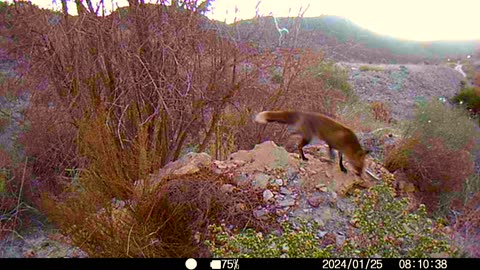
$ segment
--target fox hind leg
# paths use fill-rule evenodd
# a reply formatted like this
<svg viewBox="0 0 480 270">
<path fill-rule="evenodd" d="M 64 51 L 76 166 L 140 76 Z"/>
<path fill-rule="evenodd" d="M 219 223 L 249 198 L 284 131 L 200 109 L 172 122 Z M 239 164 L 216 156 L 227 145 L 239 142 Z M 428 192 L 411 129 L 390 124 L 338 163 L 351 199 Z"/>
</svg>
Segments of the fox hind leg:
<svg viewBox="0 0 480 270">
<path fill-rule="evenodd" d="M 305 156 L 303 151 L 303 147 L 309 144 L 311 139 L 309 138 L 302 138 L 299 144 L 298 145 L 298 149 L 300 153 L 301 159 L 305 161 L 309 161 L 308 160 Z"/>
<path fill-rule="evenodd" d="M 342 152 L 339 151 L 338 153 L 339 155 L 339 164 L 340 168 L 343 173 L 347 173 L 347 169 L 344 167 L 343 162 L 343 156 Z"/>
<path fill-rule="evenodd" d="M 331 161 L 333 162 L 335 159 L 335 154 L 333 148 L 329 145 L 328 144 L 329 150 L 329 156 Z"/>
</svg>

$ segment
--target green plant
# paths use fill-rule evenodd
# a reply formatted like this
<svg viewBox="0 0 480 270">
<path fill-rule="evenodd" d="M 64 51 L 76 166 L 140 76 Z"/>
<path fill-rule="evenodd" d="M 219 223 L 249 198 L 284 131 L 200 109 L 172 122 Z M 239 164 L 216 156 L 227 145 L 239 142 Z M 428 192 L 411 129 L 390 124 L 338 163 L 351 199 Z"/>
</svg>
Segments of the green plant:
<svg viewBox="0 0 480 270">
<path fill-rule="evenodd" d="M 478 87 L 466 87 L 462 89 L 461 89 L 459 93 L 453 97 L 452 101 L 458 104 L 463 105 L 475 115 L 476 115 L 480 114 L 480 86 Z"/>
<path fill-rule="evenodd" d="M 254 258 L 278 257 L 285 258 L 323 258 L 332 256 L 333 246 L 330 245 L 323 248 L 318 247 L 320 243 L 319 238 L 316 234 L 319 226 L 314 223 L 301 222 L 296 229 L 287 221 L 282 224 L 282 231 L 280 235 L 272 233 L 266 234 L 254 230 L 250 228 L 240 233 L 234 234 L 223 225 L 210 225 L 210 231 L 211 235 L 210 239 L 205 242 L 209 249 L 213 257 Z"/>
<path fill-rule="evenodd" d="M 307 73 L 311 74 L 314 78 L 320 78 L 324 81 L 324 85 L 327 90 L 332 89 L 340 90 L 347 98 L 354 98 L 355 96 L 352 87 L 348 82 L 348 71 L 332 62 L 324 60 L 319 62 L 315 65 L 307 69 Z"/>
<path fill-rule="evenodd" d="M 377 72 L 383 71 L 385 70 L 381 67 L 375 66 L 371 66 L 363 65 L 359 67 L 359 70 L 364 72 L 368 71 Z"/>
<path fill-rule="evenodd" d="M 341 105 L 338 113 L 338 117 L 346 124 L 355 130 L 355 131 L 368 132 L 372 130 L 385 127 L 385 122 L 380 119 L 376 117 L 375 113 L 371 105 L 365 102 L 356 99 L 352 99 L 347 102 Z"/>
<path fill-rule="evenodd" d="M 453 255 L 453 248 L 448 244 L 446 236 L 439 229 L 436 223 L 427 217 L 427 213 L 425 205 L 421 205 L 416 211 L 409 211 L 409 200 L 406 198 L 394 198 L 395 192 L 391 185 L 387 182 L 373 187 L 366 191 L 357 194 L 355 201 L 358 207 L 354 212 L 353 221 L 355 225 L 359 228 L 360 232 L 349 239 L 347 239 L 342 250 L 342 256 L 353 257 L 370 257 L 374 256 L 385 257 L 430 257 L 435 253 L 441 253 L 445 255 Z"/>
<path fill-rule="evenodd" d="M 431 101 L 419 106 L 416 112 L 414 119 L 406 124 L 405 128 L 404 137 L 408 138 L 417 136 L 423 144 L 429 138 L 438 138 L 443 140 L 447 147 L 454 149 L 465 149 L 469 150 L 472 148 L 474 141 L 479 135 L 475 128 L 475 124 L 470 120 L 468 115 L 461 109 L 457 108 L 449 108 L 439 101 L 435 99 Z"/>
</svg>

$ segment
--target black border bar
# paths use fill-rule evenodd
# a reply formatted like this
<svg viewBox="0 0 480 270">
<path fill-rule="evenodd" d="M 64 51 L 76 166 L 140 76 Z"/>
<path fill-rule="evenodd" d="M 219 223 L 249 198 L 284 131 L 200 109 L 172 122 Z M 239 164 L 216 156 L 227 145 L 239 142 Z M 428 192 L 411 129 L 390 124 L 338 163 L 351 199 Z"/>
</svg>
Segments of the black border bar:
<svg viewBox="0 0 480 270">
<path fill-rule="evenodd" d="M 194 270 L 211 270 L 211 264 L 212 260 L 220 260 L 223 267 L 222 269 L 234 270 L 267 269 L 290 269 L 288 270 L 313 269 L 317 270 L 324 269 L 335 270 L 339 269 L 358 270 L 356 269 L 375 270 L 385 269 L 388 270 L 412 270 L 476 269 L 480 269 L 480 258 L 426 258 L 422 259 L 418 258 L 387 259 L 377 258 L 348 258 L 288 259 L 269 258 L 261 259 L 211 259 L 202 258 L 195 260 L 197 264 Z M 113 258 L 105 259 L 80 259 L 76 258 L 70 259 L 25 259 L 0 259 L 0 270 L 7 270 L 11 269 L 19 270 L 25 267 L 37 269 L 59 269 L 72 270 L 79 269 L 86 270 L 97 269 L 104 270 L 109 269 L 148 270 L 152 269 L 165 270 L 189 270 L 186 266 L 187 258 L 183 259 L 117 259 Z"/>
</svg>

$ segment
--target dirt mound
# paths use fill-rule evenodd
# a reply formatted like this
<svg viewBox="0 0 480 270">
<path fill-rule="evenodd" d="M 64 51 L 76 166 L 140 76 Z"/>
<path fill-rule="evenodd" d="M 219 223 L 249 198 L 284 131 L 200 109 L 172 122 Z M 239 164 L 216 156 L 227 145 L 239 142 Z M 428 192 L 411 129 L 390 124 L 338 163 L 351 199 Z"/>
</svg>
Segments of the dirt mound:
<svg viewBox="0 0 480 270">
<path fill-rule="evenodd" d="M 336 242 L 340 245 L 349 226 L 354 207 L 348 194 L 356 188 L 361 188 L 373 185 L 376 181 L 371 177 L 365 175 L 361 178 L 355 175 L 347 161 L 346 166 L 349 171 L 347 174 L 341 172 L 337 163 L 329 160 L 327 147 L 323 145 L 313 145 L 305 148 L 309 161 L 304 161 L 300 159 L 298 154 L 289 153 L 283 148 L 270 141 L 266 141 L 249 151 L 241 151 L 231 154 L 228 160 L 222 161 L 214 160 L 205 153 L 189 153 L 179 160 L 171 163 L 161 169 L 147 181 L 147 188 L 157 186 L 171 177 L 183 177 L 194 174 L 202 170 L 208 169 L 219 175 L 230 177 L 232 181 L 223 185 L 219 188 L 228 195 L 240 190 L 250 192 L 262 198 L 260 203 L 254 208 L 248 207 L 248 211 L 252 211 L 255 218 L 261 221 L 275 221 L 279 223 L 289 220 L 295 223 L 297 219 L 315 220 L 320 225 L 322 230 L 321 235 L 339 236 Z M 369 159 L 366 168 L 375 174 L 381 170 L 386 174 L 386 170 Z M 146 188 L 144 182 L 140 182 L 135 185 L 140 189 Z"/>
</svg>

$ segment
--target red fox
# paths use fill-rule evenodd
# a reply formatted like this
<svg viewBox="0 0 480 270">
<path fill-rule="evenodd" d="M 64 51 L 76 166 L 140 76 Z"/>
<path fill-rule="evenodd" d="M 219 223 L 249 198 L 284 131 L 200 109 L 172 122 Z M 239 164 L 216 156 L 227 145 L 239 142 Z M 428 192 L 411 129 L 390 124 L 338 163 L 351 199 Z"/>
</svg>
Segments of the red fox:
<svg viewBox="0 0 480 270">
<path fill-rule="evenodd" d="M 268 122 L 276 122 L 292 125 L 294 130 L 291 134 L 297 134 L 303 137 L 298 145 L 298 149 L 303 160 L 309 160 L 304 156 L 303 147 L 309 143 L 315 137 L 325 141 L 329 147 L 330 160 L 334 160 L 334 154 L 333 149 L 337 150 L 339 154 L 339 165 L 342 172 L 346 173 L 347 171 L 343 164 L 343 153 L 351 161 L 356 171 L 357 176 L 363 173 L 365 157 L 368 152 L 363 150 L 356 136 L 352 130 L 338 122 L 322 114 L 316 113 L 293 111 L 265 111 L 258 113 L 255 117 L 255 121 L 264 124 Z"/>
</svg>

